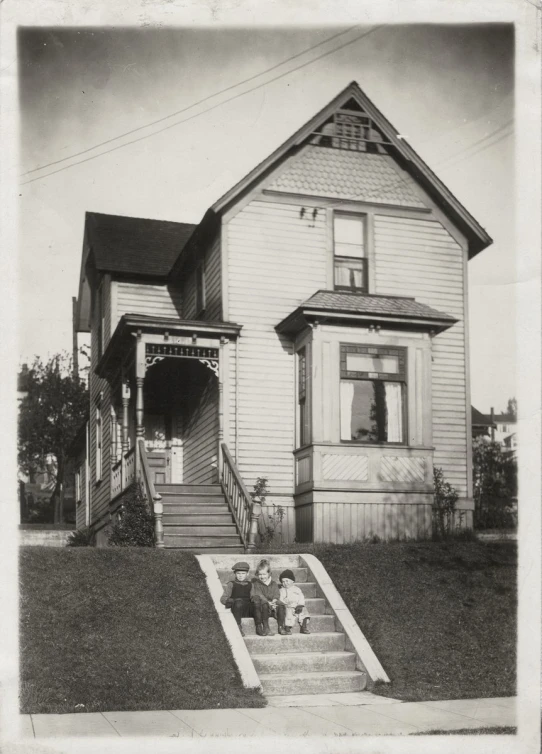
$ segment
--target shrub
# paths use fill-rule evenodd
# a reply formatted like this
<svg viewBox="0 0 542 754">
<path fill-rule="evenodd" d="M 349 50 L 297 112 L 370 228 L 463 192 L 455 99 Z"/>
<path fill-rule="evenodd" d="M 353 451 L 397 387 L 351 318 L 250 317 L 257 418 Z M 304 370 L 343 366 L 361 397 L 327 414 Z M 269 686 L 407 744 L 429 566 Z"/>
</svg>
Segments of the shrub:
<svg viewBox="0 0 542 754">
<path fill-rule="evenodd" d="M 116 521 L 112 527 L 108 542 L 112 546 L 135 547 L 154 547 L 154 516 L 150 511 L 139 484 L 134 483 L 123 493 L 121 504 Z"/>
<path fill-rule="evenodd" d="M 457 490 L 448 483 L 444 478 L 443 469 L 435 467 L 433 471 L 434 487 L 433 521 L 434 535 L 438 538 L 449 538 L 454 530 L 455 507 L 459 496 Z"/>
<path fill-rule="evenodd" d="M 283 506 L 279 506 L 273 505 L 273 513 L 267 513 L 266 519 L 261 515 L 259 522 L 259 535 L 262 544 L 269 545 L 279 536 L 282 543 L 282 523 L 286 512 Z M 252 500 L 259 503 L 264 507 L 266 499 L 269 490 L 267 477 L 258 477 L 251 493 Z"/>
<path fill-rule="evenodd" d="M 96 539 L 94 531 L 89 528 L 91 527 L 85 527 L 74 532 L 69 537 L 66 546 L 71 547 L 91 547 L 95 546 L 95 539 Z"/>
</svg>

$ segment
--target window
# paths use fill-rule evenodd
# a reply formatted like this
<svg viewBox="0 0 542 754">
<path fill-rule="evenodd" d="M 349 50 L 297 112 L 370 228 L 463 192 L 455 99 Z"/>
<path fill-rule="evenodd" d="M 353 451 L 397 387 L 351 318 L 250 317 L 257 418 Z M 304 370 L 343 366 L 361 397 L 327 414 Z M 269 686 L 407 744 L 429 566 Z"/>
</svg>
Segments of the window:
<svg viewBox="0 0 542 754">
<path fill-rule="evenodd" d="M 333 233 L 334 237 L 334 289 L 350 290 L 360 292 L 367 292 L 367 263 L 365 237 L 365 217 L 360 215 L 350 215 L 336 213 L 334 217 Z"/>
<path fill-rule="evenodd" d="M 304 348 L 298 352 L 298 381 L 299 425 L 299 446 L 304 446 L 310 442 L 310 423 L 307 399 L 307 360 L 306 349 Z"/>
<path fill-rule="evenodd" d="M 81 486 L 81 482 L 82 474 L 81 467 L 79 467 L 76 472 L 75 477 L 75 499 L 76 503 L 80 503 L 82 499 Z"/>
<path fill-rule="evenodd" d="M 205 274 L 203 262 L 196 270 L 196 316 L 198 316 L 205 310 L 206 304 Z"/>
<path fill-rule="evenodd" d="M 115 407 L 112 405 L 110 409 L 110 427 L 111 449 L 111 460 L 112 466 L 121 459 L 122 451 L 121 432 L 121 427 L 118 421 L 117 414 Z"/>
<path fill-rule="evenodd" d="M 102 479 L 102 428 L 101 406 L 96 406 L 95 429 L 95 439 L 96 447 L 95 456 L 96 460 L 95 465 L 96 466 L 95 481 L 98 482 Z"/>
<path fill-rule="evenodd" d="M 341 441 L 350 441 L 372 443 L 405 443 L 406 407 L 406 350 L 401 348 L 348 345 L 341 345 L 340 383 L 340 405 Z"/>
</svg>

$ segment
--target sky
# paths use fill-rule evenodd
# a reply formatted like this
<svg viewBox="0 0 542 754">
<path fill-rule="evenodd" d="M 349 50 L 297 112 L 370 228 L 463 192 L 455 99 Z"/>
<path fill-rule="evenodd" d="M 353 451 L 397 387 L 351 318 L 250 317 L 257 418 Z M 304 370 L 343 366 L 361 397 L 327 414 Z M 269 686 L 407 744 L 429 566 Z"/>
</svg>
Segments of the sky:
<svg viewBox="0 0 542 754">
<path fill-rule="evenodd" d="M 495 240 L 493 244 L 469 263 L 469 282 L 472 402 L 480 411 L 504 410 L 508 399 L 516 394 L 516 262 L 514 209 L 514 37 L 511 25 L 387 25 L 377 27 L 361 26 L 262 28 L 22 28 L 19 32 L 20 159 L 18 285 L 18 326 L 20 362 L 72 348 L 71 297 L 77 295 L 85 211 L 90 211 L 197 223 L 211 204 L 354 80 Z"/>
</svg>

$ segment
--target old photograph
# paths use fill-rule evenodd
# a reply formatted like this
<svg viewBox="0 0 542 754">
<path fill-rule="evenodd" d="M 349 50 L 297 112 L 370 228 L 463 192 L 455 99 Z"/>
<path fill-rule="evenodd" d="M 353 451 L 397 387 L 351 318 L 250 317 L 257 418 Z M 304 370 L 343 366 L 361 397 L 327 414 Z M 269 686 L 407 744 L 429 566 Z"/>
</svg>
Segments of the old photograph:
<svg viewBox="0 0 542 754">
<path fill-rule="evenodd" d="M 534 447 L 520 427 L 528 402 L 518 383 L 521 253 L 518 248 L 517 151 L 523 128 L 518 116 L 518 27 L 512 22 L 381 22 L 264 25 L 20 23 L 15 30 L 17 108 L 16 239 L 16 484 L 12 484 L 18 546 L 18 740 L 28 747 L 80 740 L 82 747 L 128 737 L 138 751 L 150 737 L 185 747 L 277 744 L 359 751 L 370 740 L 383 747 L 418 736 L 422 747 L 487 746 L 496 751 L 536 751 L 539 721 L 527 744 L 519 735 L 521 685 L 518 601 L 518 547 L 533 501 L 520 482 L 522 455 Z"/>
</svg>

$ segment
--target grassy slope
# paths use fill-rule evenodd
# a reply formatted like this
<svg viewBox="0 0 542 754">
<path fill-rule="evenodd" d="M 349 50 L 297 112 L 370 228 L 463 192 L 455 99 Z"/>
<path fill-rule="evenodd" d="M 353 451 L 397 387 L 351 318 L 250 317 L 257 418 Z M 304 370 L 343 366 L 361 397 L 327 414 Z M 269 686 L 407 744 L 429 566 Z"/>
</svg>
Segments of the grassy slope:
<svg viewBox="0 0 542 754">
<path fill-rule="evenodd" d="M 375 693 L 411 701 L 507 696 L 516 694 L 516 543 L 450 542 L 452 543 L 426 543 L 355 544 L 340 546 L 328 545 L 316 546 L 306 545 L 284 546 L 280 551 L 311 552 L 320 558 L 392 681 L 390 685 L 376 685 Z"/>
<path fill-rule="evenodd" d="M 207 589 L 204 577 L 193 555 L 148 549 L 122 548 L 117 549 L 22 547 L 20 565 L 21 603 L 21 712 L 28 713 L 72 712 L 81 704 L 81 711 L 263 707 L 266 701 L 258 691 L 244 689 Z"/>
</svg>

